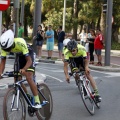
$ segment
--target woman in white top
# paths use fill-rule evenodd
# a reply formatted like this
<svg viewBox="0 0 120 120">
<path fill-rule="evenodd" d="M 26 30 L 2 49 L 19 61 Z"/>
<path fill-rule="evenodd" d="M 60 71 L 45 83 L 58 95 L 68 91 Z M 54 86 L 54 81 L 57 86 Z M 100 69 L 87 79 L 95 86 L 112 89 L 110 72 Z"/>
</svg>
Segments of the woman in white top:
<svg viewBox="0 0 120 120">
<path fill-rule="evenodd" d="M 83 29 L 79 36 L 80 38 L 80 44 L 84 46 L 85 46 L 85 45 L 87 38 L 87 33 L 85 33 L 85 29 L 84 31 Z"/>
</svg>

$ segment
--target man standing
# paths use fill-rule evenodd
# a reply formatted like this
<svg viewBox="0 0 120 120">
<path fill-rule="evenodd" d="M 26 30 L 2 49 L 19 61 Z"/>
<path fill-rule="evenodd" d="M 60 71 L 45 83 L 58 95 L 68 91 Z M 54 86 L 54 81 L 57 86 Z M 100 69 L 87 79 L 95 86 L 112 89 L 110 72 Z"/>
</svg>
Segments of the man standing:
<svg viewBox="0 0 120 120">
<path fill-rule="evenodd" d="M 65 33 L 66 32 L 62 31 L 62 26 L 59 26 L 58 33 L 58 46 L 59 56 L 59 60 L 62 60 L 62 55 L 63 45 L 63 41 L 65 38 Z"/>
<path fill-rule="evenodd" d="M 103 48 L 103 35 L 101 34 L 101 30 L 97 29 L 99 30 L 96 30 L 96 37 L 94 42 L 94 46 L 95 52 L 97 56 L 98 62 L 96 65 L 98 66 L 102 66 L 102 59 L 101 52 Z"/>
<path fill-rule="evenodd" d="M 51 59 L 53 50 L 54 48 L 54 31 L 52 30 L 52 26 L 50 24 L 48 27 L 48 31 L 47 29 L 45 37 L 47 38 L 47 43 L 46 41 L 47 47 L 48 55 L 47 59 Z"/>
<path fill-rule="evenodd" d="M 20 38 L 24 38 L 24 29 L 21 23 L 19 23 L 18 36 Z"/>
</svg>

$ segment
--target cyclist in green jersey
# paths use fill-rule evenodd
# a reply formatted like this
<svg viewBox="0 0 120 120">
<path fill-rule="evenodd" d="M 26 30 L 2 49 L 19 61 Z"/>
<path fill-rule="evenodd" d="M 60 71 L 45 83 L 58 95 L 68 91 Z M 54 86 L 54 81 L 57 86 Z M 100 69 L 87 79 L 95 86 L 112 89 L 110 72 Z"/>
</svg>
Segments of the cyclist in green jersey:
<svg viewBox="0 0 120 120">
<path fill-rule="evenodd" d="M 34 68 L 35 68 L 34 53 L 32 49 L 31 50 L 30 46 L 28 47 L 24 39 L 22 38 L 14 38 L 14 34 L 12 30 L 9 30 L 2 34 L 2 36 L 0 38 L 1 54 L 0 71 L 0 77 L 1 79 L 1 75 L 4 71 L 6 62 L 6 57 L 9 52 L 17 53 L 21 53 L 21 55 L 19 57 L 19 65 L 20 69 L 19 70 L 20 74 L 25 76 L 27 81 L 30 86 L 30 87 L 35 99 L 35 107 L 37 108 L 41 108 L 40 102 L 38 94 L 37 87 L 34 81 L 33 82 Z M 22 85 L 23 88 L 26 92 L 27 94 L 27 91 L 24 85 Z"/>
<path fill-rule="evenodd" d="M 85 70 L 86 78 L 87 76 L 88 80 L 90 80 L 91 85 L 93 88 L 95 93 L 96 99 L 99 102 L 101 102 L 101 98 L 98 92 L 98 89 L 95 81 L 90 73 L 90 70 L 88 66 L 89 64 L 87 57 L 86 51 L 84 46 L 83 46 L 79 44 L 76 44 L 78 43 L 74 40 L 70 40 L 67 44 L 67 49 L 65 50 L 63 54 L 64 54 L 64 71 L 66 79 L 67 82 L 70 83 L 70 77 L 68 73 L 68 65 L 70 65 L 71 71 L 72 73 L 77 72 L 79 72 L 79 70 Z M 78 80 L 79 79 L 79 75 L 77 74 L 76 73 L 75 80 Z"/>
</svg>

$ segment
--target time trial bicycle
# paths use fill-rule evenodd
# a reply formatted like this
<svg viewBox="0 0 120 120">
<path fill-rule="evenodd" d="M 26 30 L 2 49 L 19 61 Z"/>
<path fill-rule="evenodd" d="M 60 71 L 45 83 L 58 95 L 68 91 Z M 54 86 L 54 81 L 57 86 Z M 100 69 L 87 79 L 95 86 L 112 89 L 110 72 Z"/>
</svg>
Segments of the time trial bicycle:
<svg viewBox="0 0 120 120">
<path fill-rule="evenodd" d="M 38 92 L 39 98 L 40 99 L 42 108 L 38 109 L 35 106 L 34 97 L 31 95 L 28 96 L 23 89 L 21 85 L 26 82 L 26 79 L 18 80 L 19 74 L 19 57 L 19 53 L 16 53 L 15 58 L 14 67 L 14 71 L 12 72 L 7 72 L 2 75 L 3 78 L 8 77 L 13 77 L 15 78 L 15 82 L 11 88 L 10 87 L 4 97 L 3 106 L 3 112 L 4 120 L 26 120 L 26 107 L 25 100 L 26 102 L 28 107 L 27 108 L 28 113 L 30 117 L 33 117 L 35 115 L 37 116 L 38 120 L 49 120 L 51 116 L 53 109 L 53 102 L 51 92 L 47 85 L 44 83 L 37 83 L 36 80 L 36 76 L 34 73 L 34 80 L 36 84 Z"/>
</svg>

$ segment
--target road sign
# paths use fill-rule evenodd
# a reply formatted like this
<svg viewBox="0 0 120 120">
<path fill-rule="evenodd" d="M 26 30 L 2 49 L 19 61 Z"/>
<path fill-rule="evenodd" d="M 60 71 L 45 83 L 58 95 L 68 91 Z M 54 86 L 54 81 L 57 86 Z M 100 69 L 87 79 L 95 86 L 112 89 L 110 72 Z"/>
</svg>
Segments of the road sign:
<svg viewBox="0 0 120 120">
<path fill-rule="evenodd" d="M 8 10 L 6 9 L 8 8 L 10 4 L 10 0 L 0 0 L 0 11 Z"/>
</svg>

